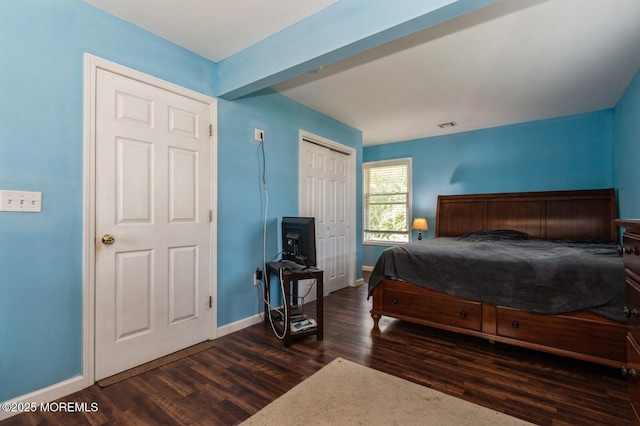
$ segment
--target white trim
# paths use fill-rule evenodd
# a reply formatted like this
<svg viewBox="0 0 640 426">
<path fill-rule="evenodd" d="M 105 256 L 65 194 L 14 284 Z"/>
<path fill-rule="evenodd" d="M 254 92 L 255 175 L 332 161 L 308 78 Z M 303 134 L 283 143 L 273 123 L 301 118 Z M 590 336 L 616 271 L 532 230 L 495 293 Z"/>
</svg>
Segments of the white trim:
<svg viewBox="0 0 640 426">
<path fill-rule="evenodd" d="M 372 272 L 374 268 L 373 266 L 369 266 L 363 265 L 362 268 L 363 271 L 366 272 Z"/>
<path fill-rule="evenodd" d="M 40 403 L 45 403 L 50 402 L 81 390 L 87 387 L 84 385 L 85 379 L 81 376 L 76 376 L 55 384 L 15 398 L 7 401 L 6 403 L 29 404 L 36 403 L 39 408 Z M 0 409 L 0 421 L 4 420 L 20 413 L 21 412 L 6 412 Z"/>
<path fill-rule="evenodd" d="M 392 246 L 405 244 L 412 241 L 412 231 L 411 226 L 413 218 L 412 217 L 413 206 L 412 201 L 412 195 L 413 191 L 412 186 L 412 157 L 404 157 L 395 159 L 372 161 L 362 163 L 363 186 L 365 182 L 365 169 L 370 168 L 381 167 L 407 164 L 408 168 L 407 173 L 407 208 L 408 224 L 409 228 L 408 233 L 408 242 L 396 241 L 377 241 L 375 240 L 367 241 L 365 237 L 366 232 L 365 227 L 366 222 L 365 219 L 366 211 L 364 199 L 365 197 L 365 189 L 363 188 L 362 201 L 362 241 L 363 245 L 380 246 Z"/>
<path fill-rule="evenodd" d="M 84 76 L 84 135 L 83 194 L 83 340 L 82 344 L 83 356 L 83 363 L 82 372 L 85 387 L 91 386 L 94 382 L 94 312 L 95 276 L 95 197 L 93 189 L 96 181 L 94 166 L 95 162 L 95 121 L 93 112 L 96 100 L 95 94 L 96 80 L 96 70 L 98 66 L 95 62 L 96 58 L 85 53 L 84 60 L 85 65 Z"/>
<path fill-rule="evenodd" d="M 84 86 L 84 165 L 83 200 L 84 206 L 83 221 L 83 363 L 81 379 L 85 388 L 94 384 L 95 338 L 95 227 L 95 209 L 96 205 L 95 194 L 96 177 L 95 172 L 95 104 L 97 70 L 101 69 L 114 73 L 208 104 L 210 108 L 209 120 L 213 127 L 213 134 L 210 138 L 211 194 L 210 208 L 212 215 L 210 226 L 211 258 L 211 286 L 210 290 L 214 307 L 217 307 L 217 191 L 218 184 L 217 169 L 217 99 L 140 72 L 89 54 L 85 53 Z M 210 339 L 217 339 L 217 311 L 212 316 Z"/>
<path fill-rule="evenodd" d="M 222 337 L 231 334 L 235 332 L 254 325 L 263 322 L 262 314 L 256 314 L 250 317 L 245 318 L 218 328 L 217 333 L 217 338 Z"/>
<path fill-rule="evenodd" d="M 348 202 L 349 238 L 350 243 L 349 258 L 349 270 L 348 275 L 349 286 L 356 287 L 356 231 L 356 206 L 355 202 L 356 198 L 356 149 L 317 135 L 308 132 L 301 129 L 299 132 L 299 152 L 302 151 L 302 145 L 305 139 L 311 142 L 342 153 L 347 154 L 347 177 L 348 181 L 346 198 Z M 299 205 L 298 210 L 300 211 L 304 208 L 302 199 L 299 195 Z M 302 187 L 302 183 L 299 177 L 299 193 Z M 302 166 L 299 160 L 299 168 Z"/>
<path fill-rule="evenodd" d="M 363 241 L 363 245 L 372 246 L 381 246 L 388 247 L 407 244 L 407 243 L 412 241 L 413 240 L 410 234 L 410 238 L 409 241 L 404 242 L 400 241 L 394 242 L 396 241 Z M 364 238 L 364 234 L 365 232 L 363 230 L 363 240 Z M 412 230 L 410 233 L 411 234 Z"/>
</svg>

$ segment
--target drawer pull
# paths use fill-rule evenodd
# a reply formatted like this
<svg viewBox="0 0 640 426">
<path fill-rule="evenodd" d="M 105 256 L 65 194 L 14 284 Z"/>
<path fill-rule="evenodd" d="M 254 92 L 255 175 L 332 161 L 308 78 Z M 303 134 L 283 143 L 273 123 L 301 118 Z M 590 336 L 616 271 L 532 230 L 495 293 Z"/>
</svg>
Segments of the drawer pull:
<svg viewBox="0 0 640 426">
<path fill-rule="evenodd" d="M 397 299 L 393 299 L 392 301 L 392 305 L 396 305 L 398 303 Z"/>
<path fill-rule="evenodd" d="M 460 314 L 460 317 L 464 319 L 467 317 L 467 313 L 466 311 L 462 311 Z"/>
<path fill-rule="evenodd" d="M 512 323 L 512 327 L 517 329 L 518 327 L 519 329 L 519 322 L 517 321 L 513 321 Z"/>
<path fill-rule="evenodd" d="M 636 369 L 630 368 L 632 369 L 627 369 L 624 365 L 621 369 L 622 376 L 625 377 L 631 378 L 635 378 L 637 374 L 635 370 Z"/>
<path fill-rule="evenodd" d="M 634 317 L 637 318 L 640 316 L 640 311 L 638 308 L 634 308 L 630 310 L 629 309 L 629 308 L 625 306 L 623 309 L 623 313 L 626 318 Z"/>
<path fill-rule="evenodd" d="M 634 247 L 627 246 L 625 247 L 619 246 L 618 245 L 616 250 L 619 255 L 623 255 L 623 253 L 629 254 L 633 254 L 634 253 L 638 254 L 638 253 Z"/>
</svg>

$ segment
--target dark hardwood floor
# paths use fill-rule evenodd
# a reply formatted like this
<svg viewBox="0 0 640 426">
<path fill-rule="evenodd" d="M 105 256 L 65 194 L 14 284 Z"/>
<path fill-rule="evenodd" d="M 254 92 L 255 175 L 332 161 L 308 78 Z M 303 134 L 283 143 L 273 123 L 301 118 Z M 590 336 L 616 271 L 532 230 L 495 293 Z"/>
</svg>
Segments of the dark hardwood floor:
<svg viewBox="0 0 640 426">
<path fill-rule="evenodd" d="M 631 414 L 626 383 L 618 370 L 508 346 L 383 318 L 380 331 L 372 331 L 371 302 L 366 300 L 366 286 L 338 291 L 325 298 L 325 340 L 319 342 L 312 336 L 294 343 L 285 349 L 266 325 L 259 324 L 218 339 L 214 348 L 105 388 L 96 385 L 61 399 L 74 402 L 98 402 L 99 410 L 94 413 L 27 413 L 4 420 L 3 425 L 61 424 L 68 425 L 96 424 L 231 425 L 241 422 L 337 357 L 341 357 L 540 425 L 626 425 Z"/>
</svg>

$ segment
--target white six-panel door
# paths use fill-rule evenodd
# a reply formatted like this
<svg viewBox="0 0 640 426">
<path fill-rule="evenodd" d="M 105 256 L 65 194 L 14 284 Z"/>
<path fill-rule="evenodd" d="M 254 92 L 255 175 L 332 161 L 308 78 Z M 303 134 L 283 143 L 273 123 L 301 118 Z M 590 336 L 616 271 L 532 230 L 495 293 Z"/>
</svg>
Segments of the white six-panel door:
<svg viewBox="0 0 640 426">
<path fill-rule="evenodd" d="M 310 142 L 303 141 L 300 146 L 301 180 L 300 196 L 301 200 L 300 216 L 315 216 L 318 266 L 324 270 L 324 291 L 325 295 L 349 285 L 348 273 L 349 269 L 349 224 L 347 198 L 347 155 Z"/>
<path fill-rule="evenodd" d="M 208 339 L 211 334 L 213 310 L 210 306 L 211 277 L 210 204 L 211 183 L 210 168 L 210 110 L 206 103 L 110 72 L 99 69 L 97 76 L 96 107 L 96 158 L 95 375 L 95 381 Z"/>
</svg>

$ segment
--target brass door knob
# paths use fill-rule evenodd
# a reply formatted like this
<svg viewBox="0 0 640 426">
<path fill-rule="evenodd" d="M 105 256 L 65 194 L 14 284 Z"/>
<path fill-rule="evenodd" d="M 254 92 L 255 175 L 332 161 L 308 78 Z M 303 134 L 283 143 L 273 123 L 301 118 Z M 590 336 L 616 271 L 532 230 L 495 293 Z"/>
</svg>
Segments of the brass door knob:
<svg viewBox="0 0 640 426">
<path fill-rule="evenodd" d="M 101 240 L 103 244 L 108 245 L 113 244 L 115 240 L 115 238 L 110 234 L 106 234 L 102 236 Z"/>
</svg>

